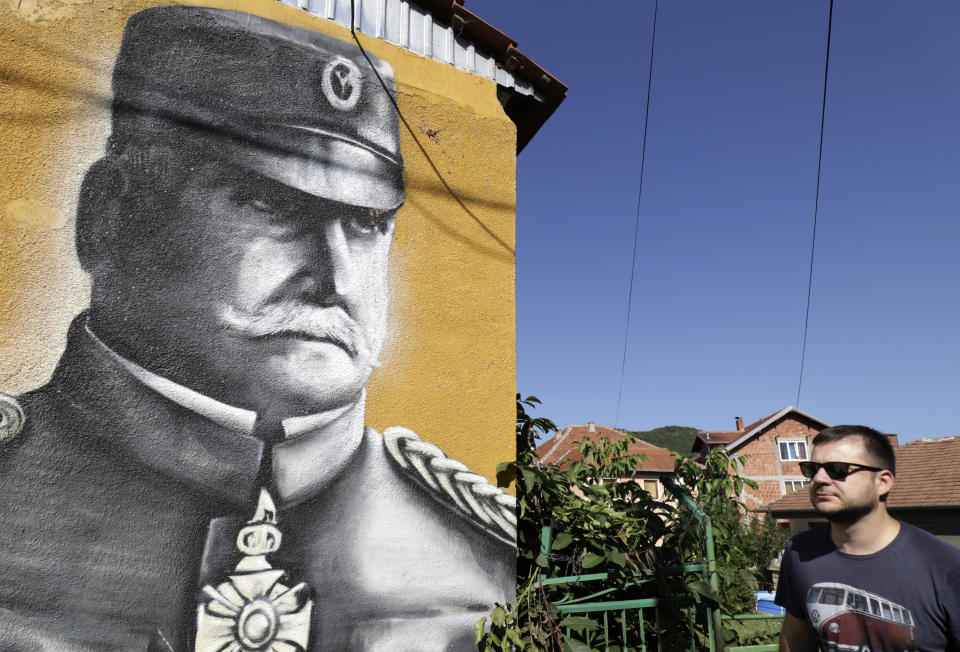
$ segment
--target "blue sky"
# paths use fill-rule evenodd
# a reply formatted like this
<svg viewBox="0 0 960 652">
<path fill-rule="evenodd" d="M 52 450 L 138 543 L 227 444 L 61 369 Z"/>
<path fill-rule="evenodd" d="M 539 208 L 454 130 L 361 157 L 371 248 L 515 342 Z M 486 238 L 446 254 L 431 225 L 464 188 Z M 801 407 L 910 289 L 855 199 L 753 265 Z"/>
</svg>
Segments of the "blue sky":
<svg viewBox="0 0 960 652">
<path fill-rule="evenodd" d="M 518 41 L 519 48 L 569 86 L 568 98 L 518 158 L 518 391 L 542 398 L 540 413 L 563 425 L 592 421 L 639 430 L 671 424 L 732 430 L 735 416 L 752 421 L 796 402 L 810 251 L 829 1 L 664 0 L 660 2 L 638 251 L 622 406 L 615 419 L 638 190 L 653 1 L 607 3 L 603 11 L 587 3 L 471 0 L 467 7 Z M 831 423 L 864 423 L 907 439 L 960 434 L 956 412 L 960 369 L 958 287 L 960 283 L 960 73 L 960 3 L 946 1 L 839 0 L 835 3 L 811 314 L 800 408 Z"/>
</svg>

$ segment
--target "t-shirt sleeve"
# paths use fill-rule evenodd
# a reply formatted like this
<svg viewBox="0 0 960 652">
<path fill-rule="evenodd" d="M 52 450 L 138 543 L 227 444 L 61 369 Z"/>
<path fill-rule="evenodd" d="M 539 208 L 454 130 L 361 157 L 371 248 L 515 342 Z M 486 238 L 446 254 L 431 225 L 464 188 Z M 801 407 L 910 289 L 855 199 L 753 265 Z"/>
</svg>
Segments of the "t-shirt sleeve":
<svg viewBox="0 0 960 652">
<path fill-rule="evenodd" d="M 797 593 L 802 590 L 796 583 L 796 578 L 794 577 L 792 539 L 788 544 L 782 556 L 777 588 L 774 602 L 785 608 L 788 613 L 797 618 L 802 619 L 806 618 L 801 596 Z"/>
<path fill-rule="evenodd" d="M 946 587 L 944 601 L 945 611 L 948 617 L 947 630 L 948 645 L 946 650 L 960 652 L 960 568 L 957 568 L 946 577 Z"/>
</svg>

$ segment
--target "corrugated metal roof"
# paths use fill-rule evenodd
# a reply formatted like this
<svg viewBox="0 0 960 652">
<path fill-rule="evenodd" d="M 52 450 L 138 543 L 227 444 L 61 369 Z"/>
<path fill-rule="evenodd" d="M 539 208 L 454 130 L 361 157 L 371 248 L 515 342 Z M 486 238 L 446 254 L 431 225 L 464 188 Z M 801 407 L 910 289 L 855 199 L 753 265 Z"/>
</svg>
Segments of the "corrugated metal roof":
<svg viewBox="0 0 960 652">
<path fill-rule="evenodd" d="M 357 31 L 382 39 L 425 57 L 449 64 L 458 69 L 490 79 L 501 85 L 513 88 L 518 92 L 544 101 L 542 94 L 530 83 L 498 66 L 494 53 L 486 52 L 475 43 L 456 35 L 453 26 L 437 20 L 429 11 L 408 0 L 354 0 L 354 26 Z M 287 5 L 299 8 L 314 15 L 331 20 L 348 29 L 351 25 L 351 0 L 277 0 Z"/>
</svg>

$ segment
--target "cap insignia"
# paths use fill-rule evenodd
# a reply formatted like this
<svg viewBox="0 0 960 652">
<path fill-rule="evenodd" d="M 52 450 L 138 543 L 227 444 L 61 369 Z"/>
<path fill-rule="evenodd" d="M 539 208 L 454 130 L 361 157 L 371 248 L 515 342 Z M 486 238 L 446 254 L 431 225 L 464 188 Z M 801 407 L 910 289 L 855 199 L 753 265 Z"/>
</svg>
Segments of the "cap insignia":
<svg viewBox="0 0 960 652">
<path fill-rule="evenodd" d="M 327 63 L 322 72 L 321 87 L 325 97 L 334 108 L 341 110 L 351 110 L 357 105 L 361 94 L 362 82 L 360 71 L 354 62 L 342 57 L 338 57 Z"/>
</svg>

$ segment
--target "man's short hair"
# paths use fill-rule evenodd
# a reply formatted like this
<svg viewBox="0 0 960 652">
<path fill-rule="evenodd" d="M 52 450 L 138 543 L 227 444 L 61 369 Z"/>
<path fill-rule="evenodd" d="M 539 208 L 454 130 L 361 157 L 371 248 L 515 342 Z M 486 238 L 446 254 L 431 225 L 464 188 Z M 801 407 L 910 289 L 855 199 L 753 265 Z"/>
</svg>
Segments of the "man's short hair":
<svg viewBox="0 0 960 652">
<path fill-rule="evenodd" d="M 860 437 L 868 455 L 874 465 L 887 470 L 895 474 L 895 454 L 892 446 L 887 436 L 876 430 L 866 426 L 858 425 L 839 425 L 822 430 L 813 440 L 813 446 L 839 441 L 851 437 Z"/>
</svg>

